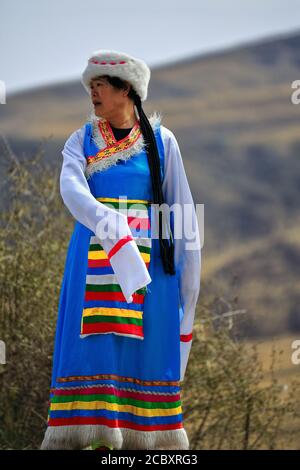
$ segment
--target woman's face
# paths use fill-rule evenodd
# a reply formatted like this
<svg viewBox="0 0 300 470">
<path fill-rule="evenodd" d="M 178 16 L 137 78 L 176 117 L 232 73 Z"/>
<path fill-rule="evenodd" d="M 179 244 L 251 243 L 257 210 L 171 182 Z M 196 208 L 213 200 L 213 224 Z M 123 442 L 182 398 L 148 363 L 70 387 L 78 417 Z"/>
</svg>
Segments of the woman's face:
<svg viewBox="0 0 300 470">
<path fill-rule="evenodd" d="M 90 83 L 91 95 L 91 99 L 94 106 L 94 111 L 97 116 L 107 118 L 107 119 L 117 111 L 120 111 L 120 107 L 126 106 L 125 105 L 126 96 L 124 94 L 124 90 L 115 89 L 105 78 L 99 78 L 95 79 L 92 79 Z"/>
</svg>

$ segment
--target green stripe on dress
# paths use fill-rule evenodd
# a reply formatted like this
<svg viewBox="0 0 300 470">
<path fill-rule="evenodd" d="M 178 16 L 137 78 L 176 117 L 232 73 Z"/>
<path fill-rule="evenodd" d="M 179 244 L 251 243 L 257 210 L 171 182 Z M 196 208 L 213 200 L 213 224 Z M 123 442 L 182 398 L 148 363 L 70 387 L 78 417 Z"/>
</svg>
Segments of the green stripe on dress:
<svg viewBox="0 0 300 470">
<path fill-rule="evenodd" d="M 104 323 L 131 324 L 139 326 L 143 326 L 143 321 L 144 320 L 130 317 L 115 316 L 95 315 L 88 315 L 83 317 L 84 324 L 85 323 Z"/>
<path fill-rule="evenodd" d="M 138 400 L 133 398 L 127 397 L 118 397 L 114 395 L 102 394 L 93 394 L 89 395 L 55 395 L 52 399 L 51 403 L 66 403 L 76 401 L 83 402 L 98 401 L 102 401 L 124 405 L 133 405 L 140 408 L 151 409 L 169 409 L 176 408 L 181 406 L 181 400 L 175 401 L 160 402 L 158 401 L 153 402 L 151 401 Z"/>
</svg>

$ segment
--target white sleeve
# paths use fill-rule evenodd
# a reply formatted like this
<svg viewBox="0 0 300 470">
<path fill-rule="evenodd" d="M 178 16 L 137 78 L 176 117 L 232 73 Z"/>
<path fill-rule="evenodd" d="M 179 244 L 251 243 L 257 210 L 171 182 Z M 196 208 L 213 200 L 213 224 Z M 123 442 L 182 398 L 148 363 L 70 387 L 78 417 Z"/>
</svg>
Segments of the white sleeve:
<svg viewBox="0 0 300 470">
<path fill-rule="evenodd" d="M 87 164 L 84 154 L 83 145 L 85 126 L 81 128 L 73 132 L 66 142 L 62 151 L 63 161 L 60 176 L 60 193 L 65 204 L 75 219 L 88 228 L 101 240 L 101 244 L 109 259 L 111 265 L 117 277 L 123 293 L 128 303 L 133 301 L 132 293 L 145 286 L 151 282 L 151 277 L 131 232 L 126 215 L 114 209 L 110 208 L 96 199 L 92 194 L 85 175 L 85 171 Z"/>
<path fill-rule="evenodd" d="M 174 254 L 175 268 L 178 273 L 179 285 L 179 294 L 181 306 L 180 311 L 181 315 L 180 326 L 180 380 L 183 382 L 187 365 L 192 343 L 192 332 L 194 323 L 196 306 L 200 290 L 201 264 L 201 249 L 199 227 L 197 216 L 191 192 L 185 171 L 181 154 L 178 143 L 173 133 L 169 129 L 162 126 L 162 135 L 164 144 L 165 154 L 163 189 L 166 204 L 171 207 L 175 202 L 183 217 L 176 219 L 176 212 L 174 212 L 174 226 L 179 231 L 174 233 Z M 176 238 L 176 233 L 183 235 Z"/>
</svg>

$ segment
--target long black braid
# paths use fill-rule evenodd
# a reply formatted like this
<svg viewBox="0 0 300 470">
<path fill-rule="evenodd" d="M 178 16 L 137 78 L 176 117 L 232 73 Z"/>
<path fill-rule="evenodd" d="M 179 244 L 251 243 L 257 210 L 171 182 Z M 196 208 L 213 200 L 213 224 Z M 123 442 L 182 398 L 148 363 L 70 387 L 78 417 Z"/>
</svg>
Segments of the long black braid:
<svg viewBox="0 0 300 470">
<path fill-rule="evenodd" d="M 162 189 L 160 166 L 160 161 L 156 141 L 152 127 L 142 107 L 140 98 L 136 93 L 135 98 L 135 103 L 139 116 L 141 130 L 146 144 L 146 148 L 152 184 L 153 194 L 153 203 L 159 205 L 164 204 L 164 199 Z M 174 245 L 171 230 L 170 231 L 171 236 L 169 240 L 162 237 L 162 212 L 159 210 L 159 234 L 160 252 L 165 273 L 171 274 L 175 274 L 174 261 Z"/>
<path fill-rule="evenodd" d="M 164 198 L 162 189 L 162 185 L 160 167 L 160 160 L 155 137 L 152 127 L 143 109 L 140 97 L 131 86 L 128 97 L 132 99 L 138 111 L 140 121 L 139 124 L 144 138 L 150 172 L 152 184 L 153 196 L 153 203 L 159 206 L 164 203 Z M 162 238 L 162 211 L 159 210 L 159 235 L 160 253 L 165 274 L 176 274 L 174 260 L 174 244 L 171 227 L 170 230 L 170 239 Z M 108 80 L 110 84 L 118 88 L 126 88 L 126 83 L 118 77 L 114 77 L 105 75 L 104 77 Z"/>
</svg>

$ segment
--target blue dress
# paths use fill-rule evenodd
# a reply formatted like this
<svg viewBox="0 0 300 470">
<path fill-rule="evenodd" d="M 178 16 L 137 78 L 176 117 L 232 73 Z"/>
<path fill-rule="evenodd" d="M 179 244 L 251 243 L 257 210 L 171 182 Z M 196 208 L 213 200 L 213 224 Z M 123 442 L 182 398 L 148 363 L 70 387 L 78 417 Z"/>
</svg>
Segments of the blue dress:
<svg viewBox="0 0 300 470">
<path fill-rule="evenodd" d="M 140 251 L 147 265 L 152 282 L 136 293 L 132 303 L 127 303 L 116 283 L 103 282 L 106 278 L 112 280 L 113 271 L 94 232 L 76 220 L 68 248 L 60 295 L 56 331 L 47 427 L 41 449 L 81 449 L 98 439 L 103 439 L 116 449 L 156 449 L 170 446 L 176 449 L 189 449 L 189 442 L 183 423 L 180 389 L 180 321 L 178 275 L 165 274 L 163 269 L 158 238 L 150 239 L 151 213 L 149 206 L 153 196 L 147 155 L 144 149 L 126 160 L 119 160 L 104 171 L 95 171 L 87 181 L 94 197 L 103 203 L 112 203 L 118 211 L 116 201 L 123 197 L 128 209 L 132 203 L 142 202 L 146 208 L 146 216 L 140 226 L 131 229 Z M 91 122 L 85 124 L 84 155 L 90 163 L 100 152 L 92 136 Z M 163 178 L 164 150 L 160 127 L 156 127 L 155 134 Z M 120 148 L 126 139 L 114 143 Z"/>
</svg>

